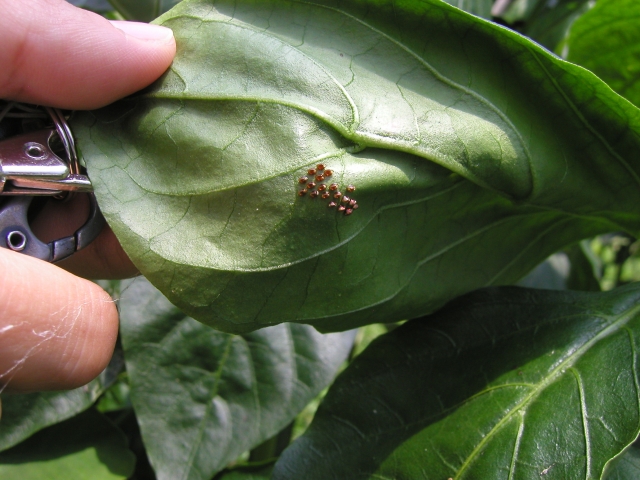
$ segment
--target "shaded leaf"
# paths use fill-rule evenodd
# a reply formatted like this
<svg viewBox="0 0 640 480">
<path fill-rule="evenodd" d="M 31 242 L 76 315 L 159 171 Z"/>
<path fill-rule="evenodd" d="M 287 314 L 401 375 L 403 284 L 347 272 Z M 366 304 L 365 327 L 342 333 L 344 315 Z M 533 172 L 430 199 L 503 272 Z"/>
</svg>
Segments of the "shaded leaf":
<svg viewBox="0 0 640 480">
<path fill-rule="evenodd" d="M 108 366 L 96 379 L 84 386 L 70 391 L 48 392 L 39 392 L 24 394 L 5 395 L 2 399 L 2 416 L 0 420 L 0 451 L 5 450 L 21 442 L 43 428 L 50 426 L 68 419 L 90 407 L 115 381 L 124 364 L 121 350 L 116 350 Z"/>
<path fill-rule="evenodd" d="M 524 37 L 434 0 L 421 2 L 381 0 L 309 3 L 243 0 L 239 1 L 184 1 L 157 21 L 175 30 L 179 52 L 169 72 L 151 88 L 104 109 L 78 116 L 73 124 L 103 212 L 135 264 L 169 299 L 190 315 L 221 330 L 238 333 L 285 321 L 311 324 L 324 331 L 341 330 L 364 324 L 402 320 L 432 311 L 456 296 L 481 286 L 514 282 L 553 252 L 580 239 L 611 230 L 637 231 L 640 224 L 640 165 L 636 153 L 640 147 L 640 112 L 589 72 L 561 60 Z M 347 217 L 327 207 L 329 200 L 298 196 L 299 178 L 320 161 L 334 173 L 324 183 L 353 184 L 359 208 Z"/>
<path fill-rule="evenodd" d="M 126 439 L 120 430 L 102 415 L 93 410 L 89 410 L 63 422 L 42 430 L 18 446 L 0 453 L 0 477 L 4 480 L 29 480 L 33 479 L 62 480 L 105 480 L 126 479 L 133 471 L 135 458 L 126 446 Z"/>
<path fill-rule="evenodd" d="M 517 282 L 517 285 L 522 287 L 533 288 L 559 290 L 563 290 L 567 288 L 566 283 L 572 266 L 564 253 L 556 253 L 543 262 L 523 278 Z"/>
<path fill-rule="evenodd" d="M 274 470 L 273 479 L 381 478 L 408 479 L 477 479 L 529 479 L 541 477 L 552 479 L 599 478 L 608 461 L 634 442 L 640 430 L 638 344 L 640 333 L 640 283 L 609 292 L 597 293 L 533 290 L 509 287 L 478 290 L 453 302 L 437 314 L 407 323 L 376 341 L 340 375 L 321 404 L 308 431 L 285 450 Z"/>
<path fill-rule="evenodd" d="M 215 478 L 214 480 L 270 480 L 273 464 L 265 467 L 249 467 L 236 469 Z"/>
<path fill-rule="evenodd" d="M 283 324 L 242 336 L 237 336 L 218 332 L 188 317 L 171 304 L 144 279 L 136 279 L 124 292 L 121 300 L 122 334 L 131 384 L 131 398 L 149 457 L 159 479 L 209 479 L 244 452 L 276 434 L 292 420 L 301 409 L 330 383 L 350 351 L 355 332 L 321 335 L 309 326 Z"/>
<path fill-rule="evenodd" d="M 182 0 L 108 0 L 115 9 L 124 17 L 128 20 L 144 22 L 149 22 L 170 9 Z"/>
<path fill-rule="evenodd" d="M 598 0 L 594 8 L 580 18 L 572 27 L 563 54 L 565 58 L 592 71 L 611 86 L 617 92 L 638 106 L 640 101 L 640 4 L 633 0 Z"/>
<path fill-rule="evenodd" d="M 583 241 L 571 247 L 567 251 L 567 255 L 569 259 L 571 266 L 567 283 L 567 288 L 573 290 L 588 291 L 592 291 L 596 292 L 601 290 L 600 282 L 602 266 L 602 263 L 593 252 L 589 246 L 588 241 Z"/>
<path fill-rule="evenodd" d="M 491 10 L 494 0 L 443 0 L 447 3 L 453 6 L 472 14 L 485 18 L 491 18 Z"/>
<path fill-rule="evenodd" d="M 515 0 L 505 12 L 498 15 L 523 34 L 535 40 L 549 49 L 554 51 L 560 48 L 574 22 L 592 7 L 594 2 L 587 0 L 556 0 L 552 1 L 542 0 Z"/>
<path fill-rule="evenodd" d="M 70 3 L 76 6 L 94 11 L 95 12 L 107 12 L 112 10 L 112 6 L 110 4 L 108 0 L 66 0 Z"/>
<path fill-rule="evenodd" d="M 633 444 L 612 464 L 603 477 L 604 480 L 635 480 L 640 478 L 640 446 L 637 442 Z"/>
</svg>

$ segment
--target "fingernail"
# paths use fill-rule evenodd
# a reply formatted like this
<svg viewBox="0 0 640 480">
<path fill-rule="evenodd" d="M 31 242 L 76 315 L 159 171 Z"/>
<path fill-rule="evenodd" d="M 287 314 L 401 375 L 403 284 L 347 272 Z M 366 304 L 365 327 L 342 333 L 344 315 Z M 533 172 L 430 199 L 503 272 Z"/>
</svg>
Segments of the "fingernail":
<svg viewBox="0 0 640 480">
<path fill-rule="evenodd" d="M 169 28 L 161 26 L 137 22 L 123 21 L 111 21 L 111 24 L 129 36 L 142 40 L 157 42 L 164 42 L 168 43 L 173 40 L 173 32 Z"/>
</svg>

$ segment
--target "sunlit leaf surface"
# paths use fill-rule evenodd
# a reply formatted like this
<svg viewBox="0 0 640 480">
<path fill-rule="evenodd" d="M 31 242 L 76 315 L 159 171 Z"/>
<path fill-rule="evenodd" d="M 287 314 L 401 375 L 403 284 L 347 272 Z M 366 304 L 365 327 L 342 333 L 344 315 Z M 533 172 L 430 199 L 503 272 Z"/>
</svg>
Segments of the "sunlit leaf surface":
<svg viewBox="0 0 640 480">
<path fill-rule="evenodd" d="M 610 85 L 614 90 L 636 105 L 640 107 L 640 3 L 633 0 L 599 0 L 591 10 L 580 18 L 573 26 L 563 52 L 567 59 L 591 70 Z"/>
<path fill-rule="evenodd" d="M 286 450 L 276 466 L 273 479 L 379 478 L 384 479 L 599 479 L 607 463 L 635 440 L 640 430 L 638 347 L 640 340 L 640 285 L 635 284 L 605 293 L 586 293 L 531 290 L 508 287 L 480 290 L 458 299 L 433 316 L 411 321 L 376 341 L 334 382 L 308 431 Z"/>
</svg>

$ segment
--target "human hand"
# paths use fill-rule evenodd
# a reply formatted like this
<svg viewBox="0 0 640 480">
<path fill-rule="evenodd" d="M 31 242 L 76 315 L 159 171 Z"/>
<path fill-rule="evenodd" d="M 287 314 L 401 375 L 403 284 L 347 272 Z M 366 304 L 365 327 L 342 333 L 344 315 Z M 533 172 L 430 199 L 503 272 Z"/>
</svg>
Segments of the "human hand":
<svg viewBox="0 0 640 480">
<path fill-rule="evenodd" d="M 169 66 L 175 54 L 175 42 L 171 31 L 163 27 L 127 22 L 110 22 L 95 14 L 75 7 L 62 0 L 0 0 L 0 98 L 67 109 L 91 109 L 101 107 L 144 87 L 160 76 Z M 118 331 L 118 314 L 110 296 L 96 285 L 56 266 L 0 247 L 0 390 L 18 392 L 75 388 L 88 382 L 102 371 L 111 357 Z M 90 278 L 123 278 L 137 274 L 136 270 L 109 229 L 105 229 L 91 245 L 59 265 L 72 272 Z M 37 236 L 58 238 L 80 226 L 86 218 L 87 199 L 80 196 L 75 200 L 44 212 L 32 227 Z"/>
</svg>

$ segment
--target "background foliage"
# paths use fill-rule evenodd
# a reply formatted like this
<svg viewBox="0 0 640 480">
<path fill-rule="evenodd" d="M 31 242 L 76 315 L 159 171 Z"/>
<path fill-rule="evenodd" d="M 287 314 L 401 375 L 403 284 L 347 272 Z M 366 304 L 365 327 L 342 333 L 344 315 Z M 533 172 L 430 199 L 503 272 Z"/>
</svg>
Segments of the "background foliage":
<svg viewBox="0 0 640 480">
<path fill-rule="evenodd" d="M 310 152 L 318 154 L 317 145 L 350 147 L 355 139 L 370 150 L 345 149 L 342 162 L 368 169 L 386 165 L 370 185 L 360 179 L 358 219 L 345 229 L 363 230 L 359 247 L 366 253 L 374 241 L 391 247 L 367 253 L 373 259 L 385 258 L 382 273 L 401 271 L 444 249 L 427 275 L 417 279 L 411 290 L 421 308 L 401 308 L 402 301 L 368 316 L 336 317 L 331 308 L 349 308 L 353 293 L 342 289 L 345 298 L 313 307 L 318 316 L 304 318 L 327 331 L 378 321 L 349 332 L 318 334 L 312 326 L 286 323 L 250 332 L 257 326 L 299 319 L 288 304 L 305 273 L 272 293 L 273 308 L 266 319 L 237 334 L 220 332 L 191 319 L 203 313 L 192 302 L 174 299 L 184 310 L 176 308 L 145 279 L 101 284 L 120 302 L 122 338 L 110 367 L 95 381 L 76 391 L 3 397 L 3 415 L 0 424 L 0 475 L 4 478 L 268 479 L 328 478 L 427 479 L 462 478 L 637 478 L 640 464 L 636 439 L 640 431 L 640 380 L 638 362 L 640 253 L 637 184 L 628 180 L 639 170 L 635 156 L 638 135 L 637 80 L 640 69 L 637 3 L 624 0 L 493 1 L 454 0 L 447 2 L 480 17 L 467 16 L 436 2 L 406 1 L 405 11 L 425 11 L 421 26 L 441 23 L 443 58 L 465 75 L 486 60 L 486 86 L 475 76 L 470 88 L 492 98 L 505 119 L 519 116 L 514 129 L 535 154 L 527 158 L 533 178 L 516 169 L 495 171 L 458 154 L 435 156 L 440 165 L 415 159 L 420 152 L 378 144 L 361 133 L 348 134 L 329 114 L 322 121 L 337 131 L 319 128 Z M 79 2 L 109 17 L 149 21 L 177 2 L 118 0 L 109 10 L 103 2 Z M 115 124 L 91 139 L 96 144 L 95 178 L 104 185 L 121 180 L 108 172 L 114 148 L 108 141 L 132 125 Z M 267 126 L 280 134 L 305 125 L 318 126 L 317 116 L 266 109 Z M 277 176 L 260 182 L 264 190 L 246 192 L 258 207 L 280 208 L 267 194 L 278 185 Z M 288 231 L 294 257 L 334 241 L 330 237 L 306 243 Z M 295 194 L 295 179 L 309 162 L 296 156 L 280 183 Z M 381 221 L 378 210 L 366 211 L 366 199 L 397 207 L 372 232 L 363 227 Z M 468 144 L 487 158 L 482 132 L 470 131 Z M 565 63 L 512 31 L 526 35 L 580 67 Z M 435 197 L 421 213 L 403 206 L 423 197 Z M 282 262 L 286 255 L 275 245 L 260 261 Z M 224 50 L 238 58 L 248 43 L 235 40 Z M 416 222 L 415 235 L 407 242 L 408 228 L 392 223 L 406 218 Z M 492 53 L 488 56 L 458 55 L 453 45 Z M 87 135 L 80 120 L 75 129 L 87 159 Z M 131 229 L 145 229 L 142 217 L 126 211 Z M 103 195 L 101 204 L 106 211 L 126 209 Z M 209 191 L 185 171 L 188 189 Z M 569 166 L 566 185 L 555 175 L 558 165 Z M 142 151 L 147 140 L 136 134 L 126 139 Z M 487 285 L 517 282 L 523 287 L 494 287 L 463 293 Z M 434 310 L 448 300 L 448 305 L 433 314 L 413 318 L 420 309 Z M 237 324 L 203 319 L 227 330 L 238 331 Z M 300 219 L 315 218 L 314 207 L 306 203 Z M 233 183 L 246 168 L 224 170 Z M 558 252 L 521 280 L 523 274 L 552 252 Z M 170 75 L 155 87 L 156 97 L 169 85 Z M 411 256 L 405 246 L 419 245 L 422 257 Z M 163 205 L 164 200 L 148 195 L 147 205 Z M 460 126 L 477 126 L 471 117 L 461 117 Z M 415 172 L 409 183 L 393 172 Z M 238 123 L 237 109 L 221 119 Z M 161 269 L 149 276 L 163 287 Z M 422 30 L 406 30 L 405 43 Z M 211 281 L 208 272 L 193 283 Z M 127 223 L 112 213 L 111 222 Z M 359 290 L 356 302 L 370 294 Z M 92 113 L 94 120 L 111 112 Z M 206 75 L 217 75 L 218 63 Z M 442 14 L 450 23 L 435 21 Z M 264 88 L 264 74 L 256 80 Z"/>
</svg>

